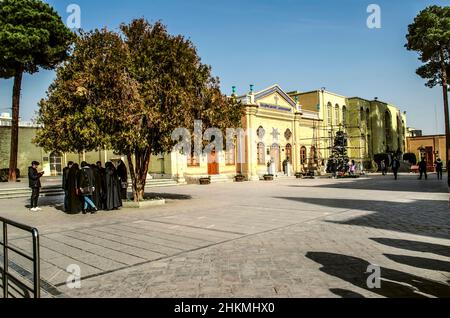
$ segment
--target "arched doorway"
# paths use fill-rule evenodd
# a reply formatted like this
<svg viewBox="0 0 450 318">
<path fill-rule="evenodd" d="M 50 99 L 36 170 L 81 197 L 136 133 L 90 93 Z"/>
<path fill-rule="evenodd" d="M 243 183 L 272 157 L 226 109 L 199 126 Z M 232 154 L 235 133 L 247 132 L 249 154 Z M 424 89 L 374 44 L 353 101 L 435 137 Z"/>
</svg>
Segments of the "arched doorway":
<svg viewBox="0 0 450 318">
<path fill-rule="evenodd" d="M 57 176 L 62 174 L 62 168 L 63 170 L 62 163 L 62 157 L 61 153 L 57 152 L 52 152 L 50 155 L 49 159 L 50 163 L 50 168 L 51 176 Z"/>
<path fill-rule="evenodd" d="M 274 144 L 271 146 L 270 155 L 271 159 L 274 163 L 276 172 L 280 172 L 281 171 L 280 158 L 280 148 L 278 144 Z"/>
<path fill-rule="evenodd" d="M 219 173 L 219 166 L 217 154 L 216 150 L 212 150 L 208 155 L 208 174 L 211 175 L 218 175 Z"/>
</svg>

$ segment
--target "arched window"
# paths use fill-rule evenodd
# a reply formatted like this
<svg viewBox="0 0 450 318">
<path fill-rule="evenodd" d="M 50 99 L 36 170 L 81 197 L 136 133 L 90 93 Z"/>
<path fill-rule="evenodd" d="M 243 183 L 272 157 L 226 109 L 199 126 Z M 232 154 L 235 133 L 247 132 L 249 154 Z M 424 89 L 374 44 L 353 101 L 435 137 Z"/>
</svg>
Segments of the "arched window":
<svg viewBox="0 0 450 318">
<path fill-rule="evenodd" d="M 286 160 L 287 158 L 292 165 L 292 148 L 291 144 L 287 144 L 285 148 L 286 154 Z"/>
<path fill-rule="evenodd" d="M 257 159 L 258 165 L 264 165 L 266 164 L 265 159 L 265 148 L 264 143 L 259 142 L 257 146 Z"/>
<path fill-rule="evenodd" d="M 346 127 L 347 123 L 347 110 L 346 106 L 343 106 L 342 111 L 342 121 L 343 127 Z"/>
<path fill-rule="evenodd" d="M 260 140 L 262 140 L 264 138 L 265 134 L 265 129 L 261 126 L 260 125 L 257 131 L 257 135 Z"/>
<path fill-rule="evenodd" d="M 62 174 L 62 157 L 61 153 L 57 152 L 52 152 L 50 155 L 50 166 L 51 176 L 57 176 Z"/>
<path fill-rule="evenodd" d="M 327 108 L 327 118 L 328 126 L 332 126 L 332 104 L 330 103 L 328 103 Z"/>
<path fill-rule="evenodd" d="M 364 110 L 361 106 L 360 111 L 360 119 L 359 117 L 360 124 L 361 126 L 364 122 L 364 118 L 365 116 Z"/>
<path fill-rule="evenodd" d="M 335 125 L 338 126 L 340 122 L 340 112 L 339 105 L 336 104 L 335 107 Z"/>
<path fill-rule="evenodd" d="M 302 146 L 300 152 L 300 163 L 303 165 L 307 163 L 307 150 L 305 146 Z"/>
</svg>

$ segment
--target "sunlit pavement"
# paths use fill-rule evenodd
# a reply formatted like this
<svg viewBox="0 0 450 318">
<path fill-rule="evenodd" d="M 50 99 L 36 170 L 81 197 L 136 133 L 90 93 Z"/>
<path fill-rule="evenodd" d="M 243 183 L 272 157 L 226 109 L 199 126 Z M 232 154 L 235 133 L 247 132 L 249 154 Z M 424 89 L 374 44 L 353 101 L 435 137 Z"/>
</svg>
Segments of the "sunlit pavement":
<svg viewBox="0 0 450 318">
<path fill-rule="evenodd" d="M 312 180 L 284 179 L 271 182 L 254 182 L 215 184 L 204 186 L 181 186 L 158 189 L 158 196 L 167 198 L 167 205 L 143 210 L 126 209 L 113 212 L 102 212 L 95 215 L 67 215 L 61 212 L 62 197 L 43 198 L 44 211 L 35 214 L 26 209 L 27 199 L 0 200 L 1 215 L 37 227 L 41 232 L 42 278 L 68 297 L 450 297 L 450 223 L 449 200 L 445 176 L 443 181 L 437 181 L 435 175 L 430 175 L 428 180 L 419 181 L 414 175 L 401 175 L 397 182 L 390 176 L 342 180 L 320 179 Z M 66 270 L 71 263 L 81 268 L 81 288 L 70 289 L 65 285 L 69 275 Z M 366 272 L 371 264 L 381 272 L 380 288 L 370 288 L 366 282 L 376 282 L 375 272 Z M 13 243 L 26 250 L 30 242 L 19 233 L 13 233 Z M 56 290 L 49 289 L 48 293 L 58 297 Z"/>
</svg>

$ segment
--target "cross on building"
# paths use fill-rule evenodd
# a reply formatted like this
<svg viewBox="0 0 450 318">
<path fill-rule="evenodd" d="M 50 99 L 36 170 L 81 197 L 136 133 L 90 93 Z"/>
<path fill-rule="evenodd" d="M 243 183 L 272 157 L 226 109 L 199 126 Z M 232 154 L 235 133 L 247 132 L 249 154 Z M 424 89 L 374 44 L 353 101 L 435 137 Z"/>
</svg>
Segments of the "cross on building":
<svg viewBox="0 0 450 318">
<path fill-rule="evenodd" d="M 275 95 L 274 100 L 275 100 L 275 104 L 278 106 L 279 99 L 278 95 Z"/>
</svg>

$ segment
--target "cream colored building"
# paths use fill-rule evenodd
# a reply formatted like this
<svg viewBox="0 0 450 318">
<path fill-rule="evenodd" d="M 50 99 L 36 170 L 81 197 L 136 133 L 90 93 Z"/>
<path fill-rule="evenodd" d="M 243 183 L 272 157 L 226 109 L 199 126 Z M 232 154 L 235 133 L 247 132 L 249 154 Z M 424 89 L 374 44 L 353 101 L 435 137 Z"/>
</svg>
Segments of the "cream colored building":
<svg viewBox="0 0 450 318">
<path fill-rule="evenodd" d="M 178 151 L 152 156 L 149 168 L 149 175 L 156 179 L 173 179 L 180 183 L 195 183 L 199 178 L 210 177 L 214 181 L 230 181 L 238 174 L 243 174 L 250 180 L 258 180 L 266 174 L 283 175 L 292 175 L 298 172 L 313 171 L 317 174 L 323 174 L 334 143 L 335 134 L 342 129 L 348 136 L 348 155 L 365 169 L 370 168 L 374 155 L 383 153 L 406 152 L 406 115 L 394 106 L 377 100 L 370 101 L 358 97 L 350 98 L 322 89 L 308 92 L 293 92 L 287 93 L 278 85 L 275 85 L 254 93 L 252 86 L 249 93 L 237 97 L 245 111 L 242 120 L 242 127 L 246 134 L 240 143 L 235 141 L 234 147 L 230 149 L 218 149 L 211 153 L 185 155 Z M 110 151 L 103 151 L 75 154 L 45 153 L 31 143 L 37 127 L 29 127 L 31 135 L 25 137 L 23 131 L 20 135 L 26 139 L 18 152 L 25 154 L 30 145 L 35 148 L 35 153 L 20 160 L 20 167 L 24 170 L 31 160 L 39 160 L 49 175 L 58 175 L 69 160 L 77 162 L 86 161 L 90 162 L 116 160 L 125 158 Z M 5 135 L 4 153 L 6 158 L 8 137 Z M 8 132 L 8 127 L 4 127 L 3 131 Z"/>
</svg>

